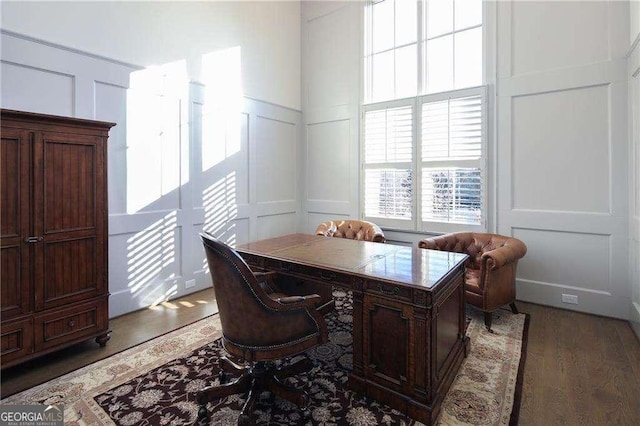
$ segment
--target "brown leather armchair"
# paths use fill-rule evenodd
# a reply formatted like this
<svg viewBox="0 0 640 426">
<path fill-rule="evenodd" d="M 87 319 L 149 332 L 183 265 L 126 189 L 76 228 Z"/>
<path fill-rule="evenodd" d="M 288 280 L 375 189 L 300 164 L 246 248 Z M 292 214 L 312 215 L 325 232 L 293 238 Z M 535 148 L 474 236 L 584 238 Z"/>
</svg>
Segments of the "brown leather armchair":
<svg viewBox="0 0 640 426">
<path fill-rule="evenodd" d="M 470 256 L 466 264 L 465 287 L 466 302 L 484 311 L 485 323 L 487 328 L 491 333 L 492 313 L 502 306 L 509 304 L 514 313 L 519 313 L 515 304 L 516 292 L 515 283 L 517 263 L 527 252 L 527 246 L 518 239 L 496 234 L 457 232 L 419 241 L 419 248 L 464 253 Z"/>
<path fill-rule="evenodd" d="M 214 286 L 222 328 L 222 343 L 227 352 L 246 361 L 249 365 L 241 366 L 224 357 L 220 359 L 220 385 L 208 386 L 196 394 L 199 407 L 198 417 L 202 419 L 208 417 L 207 402 L 233 394 L 249 392 L 238 421 L 239 425 L 250 424 L 253 405 L 263 391 L 269 391 L 274 395 L 289 400 L 307 412 L 309 400 L 307 393 L 282 383 L 284 378 L 305 372 L 313 367 L 308 357 L 285 368 L 276 368 L 273 361 L 295 355 L 313 347 L 327 342 L 328 337 L 326 324 L 323 317 L 316 310 L 320 297 L 316 294 L 304 296 L 288 296 L 279 292 L 274 286 L 273 273 L 253 273 L 241 257 L 231 248 L 208 234 L 201 234 Z M 240 376 L 228 383 L 229 371 Z"/>
<path fill-rule="evenodd" d="M 316 230 L 316 235 L 322 235 L 332 237 L 339 237 L 351 239 L 385 243 L 386 240 L 383 232 L 379 226 L 369 221 L 355 220 L 341 220 L 339 221 L 329 221 L 321 223 Z"/>
</svg>

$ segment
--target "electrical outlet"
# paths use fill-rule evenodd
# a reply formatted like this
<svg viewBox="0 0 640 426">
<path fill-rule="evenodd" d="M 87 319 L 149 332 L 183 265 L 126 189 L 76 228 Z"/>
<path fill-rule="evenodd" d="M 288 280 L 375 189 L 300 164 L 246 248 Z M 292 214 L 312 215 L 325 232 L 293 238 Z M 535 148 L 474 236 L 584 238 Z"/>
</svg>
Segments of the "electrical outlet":
<svg viewBox="0 0 640 426">
<path fill-rule="evenodd" d="M 563 303 L 574 304 L 578 305 L 578 296 L 576 295 L 566 294 L 562 294 L 562 301 Z"/>
<path fill-rule="evenodd" d="M 193 280 L 187 280 L 185 283 L 185 288 L 191 288 L 195 286 L 195 279 L 191 279 Z"/>
</svg>

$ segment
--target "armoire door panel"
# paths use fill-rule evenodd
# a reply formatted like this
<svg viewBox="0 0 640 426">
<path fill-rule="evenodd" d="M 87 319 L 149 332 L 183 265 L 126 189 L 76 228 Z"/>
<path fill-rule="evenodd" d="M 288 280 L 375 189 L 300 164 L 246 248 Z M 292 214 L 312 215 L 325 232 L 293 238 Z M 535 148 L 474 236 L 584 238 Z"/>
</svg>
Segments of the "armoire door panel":
<svg viewBox="0 0 640 426">
<path fill-rule="evenodd" d="M 84 238 L 47 242 L 43 243 L 44 257 L 43 272 L 44 285 L 36 291 L 42 291 L 42 296 L 37 299 L 42 302 L 41 307 L 46 309 L 93 297 L 101 293 L 101 287 L 97 279 L 96 265 L 98 264 L 96 245 L 96 237 L 91 236 Z"/>
<path fill-rule="evenodd" d="M 31 227 L 29 214 L 30 180 L 29 170 L 30 160 L 30 144 L 29 133 L 13 129 L 3 129 L 0 147 L 0 177 L 1 181 L 0 190 L 1 195 L 0 208 L 0 241 L 1 246 L 0 259 L 0 276 L 2 280 L 2 286 L 0 298 L 2 320 L 10 319 L 32 311 L 31 275 L 30 252 L 28 244 L 24 242 L 24 238 L 29 236 Z"/>
<path fill-rule="evenodd" d="M 43 216 L 43 234 L 95 228 L 96 224 L 97 200 L 97 187 L 96 164 L 101 153 L 96 144 L 96 138 L 91 136 L 61 136 L 44 133 L 37 146 L 37 152 L 41 142 L 42 152 L 42 192 L 36 191 L 36 196 L 42 196 Z"/>
</svg>

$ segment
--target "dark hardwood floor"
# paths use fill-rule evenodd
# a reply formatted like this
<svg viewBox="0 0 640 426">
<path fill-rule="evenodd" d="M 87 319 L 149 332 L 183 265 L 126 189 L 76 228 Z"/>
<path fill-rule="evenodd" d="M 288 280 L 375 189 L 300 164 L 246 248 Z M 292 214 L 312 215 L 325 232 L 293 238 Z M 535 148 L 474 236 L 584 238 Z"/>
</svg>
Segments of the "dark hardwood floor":
<svg viewBox="0 0 640 426">
<path fill-rule="evenodd" d="M 519 425 L 640 425 L 640 344 L 627 322 L 522 302 L 517 302 L 518 308 L 531 316 Z M 1 393 L 3 397 L 66 373 L 216 312 L 215 299 L 212 288 L 156 307 L 135 312 L 111 320 L 112 337 L 104 349 L 90 341 L 22 365 L 2 371 Z"/>
<path fill-rule="evenodd" d="M 520 425 L 640 425 L 640 344 L 628 322 L 521 302 L 517 302 L 519 309 L 531 315 L 520 418 Z"/>
</svg>

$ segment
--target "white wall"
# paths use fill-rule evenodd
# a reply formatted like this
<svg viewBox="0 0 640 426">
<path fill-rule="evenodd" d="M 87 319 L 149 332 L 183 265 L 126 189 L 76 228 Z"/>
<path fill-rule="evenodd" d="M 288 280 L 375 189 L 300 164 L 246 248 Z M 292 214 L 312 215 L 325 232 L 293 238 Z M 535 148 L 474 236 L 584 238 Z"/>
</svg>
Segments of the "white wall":
<svg viewBox="0 0 640 426">
<path fill-rule="evenodd" d="M 486 4 L 487 55 L 497 61 L 487 66 L 487 81 L 496 96 L 490 103 L 496 109 L 492 115 L 489 148 L 491 225 L 489 230 L 521 238 L 530 250 L 518 266 L 518 299 L 627 319 L 631 298 L 628 255 L 628 126 L 626 53 L 629 47 L 629 4 L 625 2 L 500 1 Z M 305 2 L 302 7 L 303 61 L 303 106 L 309 171 L 305 204 L 308 230 L 312 230 L 320 220 L 330 217 L 357 217 L 359 213 L 356 163 L 352 162 L 338 173 L 314 171 L 312 162 L 324 153 L 326 161 L 334 160 L 337 152 L 358 155 L 360 118 L 354 107 L 360 98 L 362 68 L 362 5 L 346 2 L 326 4 Z M 426 235 L 387 231 L 390 240 L 397 243 L 414 244 Z M 561 304 L 561 294 L 578 295 L 579 305 Z"/>
<path fill-rule="evenodd" d="M 512 34 L 498 39 L 497 100 L 498 232 L 521 238 L 528 246 L 528 255 L 519 263 L 517 296 L 523 300 L 627 319 L 630 296 L 628 272 L 628 240 L 627 81 L 625 56 L 628 45 L 628 2 L 532 2 L 498 2 L 498 34 Z M 561 294 L 578 295 L 579 305 L 568 305 L 561 302 Z"/>
<path fill-rule="evenodd" d="M 640 1 L 635 0 L 631 2 L 630 19 L 630 32 L 628 53 L 629 101 L 629 123 L 630 139 L 629 162 L 630 170 L 629 215 L 630 219 L 629 223 L 630 233 L 629 243 L 630 259 L 630 273 L 632 292 L 632 302 L 630 312 L 631 323 L 638 337 L 640 338 Z"/>
<path fill-rule="evenodd" d="M 52 1 L 4 1 L 0 4 L 2 29 L 125 62 L 146 67 L 181 60 L 186 60 L 188 76 L 191 81 L 202 82 L 207 78 L 202 72 L 202 54 L 240 46 L 242 58 L 242 83 L 245 96 L 300 110 L 300 3 L 293 1 L 206 1 L 202 2 L 168 1 L 135 2 L 119 1 L 80 2 L 72 1 L 58 2 Z"/>
<path fill-rule="evenodd" d="M 299 44 L 299 3 L 227 5 L 200 15 L 194 13 L 191 5 L 171 11 L 179 26 L 166 26 L 162 35 L 169 53 L 163 54 L 159 28 L 143 23 L 121 38 L 119 24 L 110 25 L 116 12 L 129 10 L 130 4 L 110 3 L 114 10 L 103 9 L 102 4 L 65 4 L 65 11 L 82 23 L 76 27 L 64 21 L 43 20 L 43 10 L 57 17 L 55 9 L 34 10 L 28 5 L 9 5 L 3 1 L 0 72 L 2 78 L 0 104 L 6 108 L 111 121 L 118 124 L 111 130 L 108 149 L 109 217 L 109 281 L 111 317 L 211 286 L 198 233 L 204 228 L 234 244 L 295 231 L 300 211 L 299 175 L 301 112 L 295 109 L 299 102 L 299 61 L 284 56 L 284 51 Z M 135 15 L 143 22 L 156 12 L 164 16 L 172 5 L 150 3 L 143 6 L 148 15 Z M 144 51 L 144 67 L 124 64 L 134 61 Z M 204 40 L 217 33 L 223 40 L 210 45 Z M 193 66 L 197 61 L 200 71 L 199 82 L 194 82 Z M 252 87 L 251 98 L 246 95 L 245 84 Z M 61 47 L 52 42 L 74 42 Z M 247 25 L 251 26 L 251 37 L 246 38 Z M 24 36 L 5 29 L 23 30 Z M 181 46 L 190 55 L 179 55 Z M 88 52 L 78 51 L 77 47 L 92 49 Z M 85 17 L 94 24 L 85 27 Z M 110 55 L 111 60 L 95 55 Z"/>
<path fill-rule="evenodd" d="M 301 228 L 307 232 L 314 232 L 318 224 L 326 220 L 358 217 L 359 147 L 359 127 L 360 77 L 362 26 L 362 5 L 358 2 L 337 2 L 304 2 L 302 7 L 303 93 L 303 114 L 305 143 L 303 149 L 306 174 L 305 192 L 303 196 L 304 212 Z"/>
</svg>

